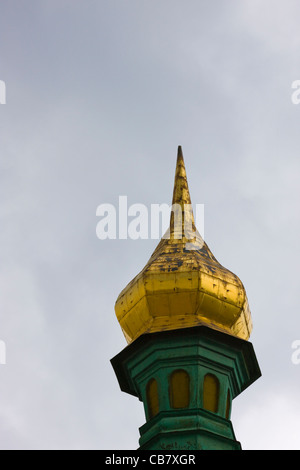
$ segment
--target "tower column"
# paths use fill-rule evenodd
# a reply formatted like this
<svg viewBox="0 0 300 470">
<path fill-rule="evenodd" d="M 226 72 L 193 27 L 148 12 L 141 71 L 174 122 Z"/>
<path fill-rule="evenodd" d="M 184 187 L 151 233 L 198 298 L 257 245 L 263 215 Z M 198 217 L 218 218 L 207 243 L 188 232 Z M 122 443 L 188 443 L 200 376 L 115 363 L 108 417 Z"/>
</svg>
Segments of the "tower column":
<svg viewBox="0 0 300 470">
<path fill-rule="evenodd" d="M 176 330 L 143 335 L 111 360 L 122 390 L 139 398 L 144 404 L 146 422 L 140 429 L 140 449 L 153 450 L 240 450 L 242 445 L 236 440 L 230 417 L 232 400 L 261 375 L 254 351 L 251 343 L 205 326 L 200 326 Z"/>
</svg>

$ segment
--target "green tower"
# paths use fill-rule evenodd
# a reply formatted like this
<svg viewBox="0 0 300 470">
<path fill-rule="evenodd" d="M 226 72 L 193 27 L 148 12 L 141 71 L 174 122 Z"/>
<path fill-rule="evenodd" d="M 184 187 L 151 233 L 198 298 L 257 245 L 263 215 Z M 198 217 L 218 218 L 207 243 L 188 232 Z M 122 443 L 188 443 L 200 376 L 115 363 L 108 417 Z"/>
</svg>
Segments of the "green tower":
<svg viewBox="0 0 300 470">
<path fill-rule="evenodd" d="M 120 294 L 116 302 L 116 314 L 128 343 L 127 347 L 111 360 L 122 391 L 138 397 L 144 404 L 146 422 L 140 429 L 139 448 L 147 450 L 238 450 L 242 447 L 236 439 L 230 419 L 232 400 L 257 379 L 261 374 L 252 344 L 248 341 L 252 328 L 251 315 L 244 286 L 238 277 L 219 264 L 196 229 L 193 214 L 181 147 L 179 147 L 177 159 L 170 226 L 168 232 L 162 239 L 145 267 L 127 286 Z"/>
</svg>

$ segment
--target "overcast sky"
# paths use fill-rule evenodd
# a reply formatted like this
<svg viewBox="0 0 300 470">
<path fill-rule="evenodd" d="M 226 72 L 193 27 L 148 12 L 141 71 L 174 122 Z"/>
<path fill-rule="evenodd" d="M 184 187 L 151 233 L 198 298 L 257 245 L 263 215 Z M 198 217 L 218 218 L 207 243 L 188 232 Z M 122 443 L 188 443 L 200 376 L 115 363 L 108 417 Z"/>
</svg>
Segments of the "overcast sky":
<svg viewBox="0 0 300 470">
<path fill-rule="evenodd" d="M 300 338 L 299 288 L 300 106 L 291 102 L 292 82 L 300 79 L 300 5 L 298 0 L 124 0 L 11 0 L 0 4 L 0 79 L 6 83 L 6 104 L 0 104 L 0 338 L 6 345 L 6 365 L 0 365 L 0 448 L 5 449 L 137 449 L 140 427 L 145 421 L 143 405 L 135 398 L 121 392 L 109 360 L 127 345 L 114 312 L 115 300 L 122 289 L 145 265 L 159 240 L 99 240 L 96 235 L 96 208 L 105 202 L 118 206 L 119 195 L 126 195 L 130 204 L 171 203 L 177 150 L 182 145 L 193 204 L 205 204 L 205 240 L 218 261 L 240 277 L 246 288 L 254 326 L 251 337 L 263 376 L 233 402 L 232 421 L 236 436 L 244 449 L 300 449 L 300 365 L 292 363 L 292 343 Z"/>
</svg>

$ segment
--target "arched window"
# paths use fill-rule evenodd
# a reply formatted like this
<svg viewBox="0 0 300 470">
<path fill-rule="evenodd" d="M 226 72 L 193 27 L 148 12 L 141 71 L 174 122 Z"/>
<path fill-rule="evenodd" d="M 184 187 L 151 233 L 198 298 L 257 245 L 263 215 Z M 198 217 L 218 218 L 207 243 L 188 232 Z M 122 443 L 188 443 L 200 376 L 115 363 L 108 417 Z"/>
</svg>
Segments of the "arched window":
<svg viewBox="0 0 300 470">
<path fill-rule="evenodd" d="M 159 411 L 159 405 L 158 388 L 157 381 L 153 378 L 149 380 L 149 381 L 146 388 L 146 392 L 148 409 L 149 419 L 150 419 L 156 415 Z"/>
<path fill-rule="evenodd" d="M 182 408 L 186 408 L 189 406 L 190 398 L 190 378 L 188 374 L 185 370 L 180 369 L 173 372 L 170 377 L 170 386 L 169 390 L 170 404 L 171 407 L 177 409 Z"/>
<path fill-rule="evenodd" d="M 226 411 L 225 415 L 226 419 L 229 419 L 230 413 L 230 392 L 228 389 L 226 404 Z"/>
<path fill-rule="evenodd" d="M 204 378 L 203 395 L 203 403 L 204 409 L 217 413 L 218 409 L 219 395 L 219 381 L 215 375 L 211 374 L 206 374 Z"/>
</svg>

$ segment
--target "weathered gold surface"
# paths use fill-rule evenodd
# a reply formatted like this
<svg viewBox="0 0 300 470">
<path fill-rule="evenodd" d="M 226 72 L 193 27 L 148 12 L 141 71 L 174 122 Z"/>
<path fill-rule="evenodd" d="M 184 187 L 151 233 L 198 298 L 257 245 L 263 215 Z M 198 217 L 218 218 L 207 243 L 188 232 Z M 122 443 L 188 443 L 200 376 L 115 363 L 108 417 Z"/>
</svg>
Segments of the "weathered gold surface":
<svg viewBox="0 0 300 470">
<path fill-rule="evenodd" d="M 118 320 L 128 343 L 132 342 L 143 333 L 155 332 L 194 326 L 203 324 L 244 339 L 248 339 L 252 329 L 252 321 L 245 290 L 239 278 L 219 264 L 204 241 L 196 230 L 192 211 L 185 212 L 185 217 L 179 224 L 172 211 L 168 238 L 163 237 L 145 267 L 127 286 L 120 294 L 116 302 L 115 309 Z M 191 203 L 183 157 L 179 146 L 172 204 L 180 204 L 183 216 L 185 204 Z M 186 225 L 190 225 L 195 233 L 190 234 L 189 238 L 182 234 Z"/>
</svg>

